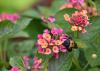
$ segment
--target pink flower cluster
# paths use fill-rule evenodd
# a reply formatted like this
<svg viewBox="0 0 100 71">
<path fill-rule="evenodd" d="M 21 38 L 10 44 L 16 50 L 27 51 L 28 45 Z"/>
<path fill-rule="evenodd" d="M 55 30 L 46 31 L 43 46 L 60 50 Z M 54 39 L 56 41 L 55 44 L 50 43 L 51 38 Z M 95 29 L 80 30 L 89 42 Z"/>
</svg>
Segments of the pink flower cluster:
<svg viewBox="0 0 100 71">
<path fill-rule="evenodd" d="M 33 63 L 31 67 L 30 64 L 29 66 L 29 62 L 30 58 L 28 56 L 24 56 L 23 59 L 23 64 L 27 71 L 28 67 L 30 66 L 30 69 L 30 70 L 34 70 L 38 69 L 36 70 L 43 68 L 42 63 L 42 59 L 37 59 L 39 58 L 35 57 L 31 60 L 33 60 Z M 12 67 L 11 71 L 23 71 L 18 68 L 19 67 L 14 66 L 15 67 Z"/>
<path fill-rule="evenodd" d="M 20 17 L 18 14 L 14 13 L 14 14 L 13 14 L 4 13 L 0 14 L 0 22 L 7 20 L 12 21 L 10 22 L 16 23 L 17 21 Z"/>
<path fill-rule="evenodd" d="M 74 8 L 80 10 L 81 10 L 82 5 L 83 7 L 84 1 L 85 0 L 68 0 L 69 3 L 67 4 L 63 4 L 65 5 L 61 6 L 60 10 L 61 8 L 61 10 L 67 8 Z"/>
<path fill-rule="evenodd" d="M 55 58 L 58 58 L 59 56 L 59 54 L 57 53 L 62 52 L 66 52 L 67 50 L 65 49 L 67 48 L 62 45 L 63 43 L 68 37 L 67 35 L 63 33 L 63 29 L 53 28 L 51 30 L 45 29 L 43 34 L 39 34 L 38 37 L 37 45 L 38 47 L 38 52 L 42 54 L 48 55 L 52 54 L 51 55 L 55 56 Z"/>
<path fill-rule="evenodd" d="M 84 0 L 68 0 L 69 2 L 70 3 L 74 5 L 75 4 L 83 4 L 84 2 Z"/>
<path fill-rule="evenodd" d="M 85 27 L 89 25 L 90 24 L 89 21 L 87 14 L 87 11 L 85 10 L 80 11 L 82 12 L 77 12 L 77 11 L 71 15 L 71 17 L 67 14 L 64 15 L 65 20 L 69 22 L 70 24 L 71 26 L 72 24 L 71 30 L 74 31 L 81 31 L 83 33 L 87 32 L 86 31 Z"/>
<path fill-rule="evenodd" d="M 18 67 L 15 66 L 13 67 L 12 68 L 10 71 L 21 71 Z"/>
<path fill-rule="evenodd" d="M 55 20 L 54 16 L 50 16 L 47 18 L 46 19 L 43 15 L 41 18 L 43 22 L 48 23 L 48 22 L 53 23 L 55 22 Z"/>
</svg>

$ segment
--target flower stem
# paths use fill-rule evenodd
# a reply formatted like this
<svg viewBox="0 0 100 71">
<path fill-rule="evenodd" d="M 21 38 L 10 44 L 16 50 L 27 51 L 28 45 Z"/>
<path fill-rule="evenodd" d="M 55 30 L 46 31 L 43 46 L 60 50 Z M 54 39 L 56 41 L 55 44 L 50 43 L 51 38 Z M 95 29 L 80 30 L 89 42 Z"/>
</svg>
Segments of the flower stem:
<svg viewBox="0 0 100 71">
<path fill-rule="evenodd" d="M 74 31 L 74 38 L 78 38 L 78 31 Z"/>
<path fill-rule="evenodd" d="M 8 43 L 8 39 L 5 38 L 4 40 L 4 44 L 3 49 L 4 47 L 3 52 L 3 58 L 5 62 L 6 60 L 6 55 L 7 57 L 6 53 L 7 55 L 7 49 Z"/>
<path fill-rule="evenodd" d="M 2 60 L 3 59 L 2 54 L 2 43 L 0 39 L 0 60 Z"/>
<path fill-rule="evenodd" d="M 76 67 L 77 67 L 78 71 L 82 71 L 82 69 L 77 58 L 74 56 L 72 60 Z"/>
<path fill-rule="evenodd" d="M 89 65 L 89 63 L 88 63 L 83 67 L 82 71 L 85 71 L 86 69 Z"/>
</svg>

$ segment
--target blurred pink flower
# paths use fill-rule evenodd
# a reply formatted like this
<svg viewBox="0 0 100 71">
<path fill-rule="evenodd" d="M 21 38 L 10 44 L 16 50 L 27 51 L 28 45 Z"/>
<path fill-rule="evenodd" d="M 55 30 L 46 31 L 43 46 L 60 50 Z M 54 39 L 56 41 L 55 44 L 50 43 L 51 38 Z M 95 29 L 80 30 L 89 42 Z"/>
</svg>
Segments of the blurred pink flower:
<svg viewBox="0 0 100 71">
<path fill-rule="evenodd" d="M 46 23 L 50 22 L 51 23 L 55 22 L 56 18 L 55 20 L 54 16 L 50 16 L 47 18 L 46 18 L 43 16 L 41 16 L 41 20 Z"/>
<path fill-rule="evenodd" d="M 42 63 L 42 59 L 38 59 L 38 57 L 34 57 L 33 60 L 34 62 L 32 66 L 33 70 L 34 68 L 37 69 L 43 68 Z"/>
<path fill-rule="evenodd" d="M 53 23 L 54 21 L 55 23 L 55 19 L 54 16 L 49 16 L 51 17 L 48 17 L 49 22 Z"/>
<path fill-rule="evenodd" d="M 75 4 L 83 4 L 84 2 L 84 0 L 69 0 L 70 3 Z"/>
<path fill-rule="evenodd" d="M 13 66 L 15 67 L 12 67 L 10 71 L 21 71 L 17 68 L 19 67 Z"/>
<path fill-rule="evenodd" d="M 0 13 L 0 22 L 7 20 L 12 21 L 10 22 L 16 23 L 17 21 L 20 17 L 17 13 L 11 14 L 6 13 L 2 13 L 1 15 Z"/>
<path fill-rule="evenodd" d="M 29 63 L 29 57 L 28 56 L 24 56 L 23 59 L 23 63 L 26 68 L 28 67 Z"/>
</svg>

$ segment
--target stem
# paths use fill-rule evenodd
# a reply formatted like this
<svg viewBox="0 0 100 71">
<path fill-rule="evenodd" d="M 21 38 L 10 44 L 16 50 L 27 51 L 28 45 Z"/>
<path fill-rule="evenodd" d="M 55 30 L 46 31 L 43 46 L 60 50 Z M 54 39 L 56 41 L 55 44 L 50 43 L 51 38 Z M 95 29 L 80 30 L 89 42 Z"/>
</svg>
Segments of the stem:
<svg viewBox="0 0 100 71">
<path fill-rule="evenodd" d="M 89 63 L 87 63 L 82 70 L 83 71 L 85 71 L 88 66 L 89 66 Z"/>
<path fill-rule="evenodd" d="M 74 38 L 78 38 L 78 31 L 74 31 Z"/>
<path fill-rule="evenodd" d="M 4 42 L 4 46 L 3 49 L 4 47 L 3 53 L 3 57 L 4 61 L 6 61 L 6 57 L 8 44 L 8 39 L 5 38 Z"/>
<path fill-rule="evenodd" d="M 2 54 L 2 40 L 0 40 L 0 60 L 2 60 L 3 59 Z"/>
<path fill-rule="evenodd" d="M 77 58 L 74 56 L 72 60 L 76 67 L 77 67 L 78 71 L 82 71 L 82 69 Z"/>
</svg>

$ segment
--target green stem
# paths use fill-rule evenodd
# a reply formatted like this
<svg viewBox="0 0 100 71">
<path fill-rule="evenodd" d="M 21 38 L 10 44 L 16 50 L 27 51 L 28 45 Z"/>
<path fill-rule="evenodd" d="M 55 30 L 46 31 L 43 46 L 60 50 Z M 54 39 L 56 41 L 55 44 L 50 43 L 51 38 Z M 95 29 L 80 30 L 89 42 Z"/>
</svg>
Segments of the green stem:
<svg viewBox="0 0 100 71">
<path fill-rule="evenodd" d="M 3 53 L 3 58 L 5 62 L 6 60 L 6 58 L 7 54 L 6 56 L 7 52 L 8 43 L 8 39 L 5 38 L 4 41 Z"/>
<path fill-rule="evenodd" d="M 82 71 L 82 69 L 78 60 L 75 56 L 74 56 L 72 60 L 76 67 L 77 67 L 78 71 Z"/>
<path fill-rule="evenodd" d="M 78 31 L 74 31 L 74 38 L 78 38 Z"/>
<path fill-rule="evenodd" d="M 86 69 L 89 65 L 89 63 L 88 63 L 83 67 L 82 71 L 85 71 Z"/>
<path fill-rule="evenodd" d="M 0 40 L 0 60 L 2 60 L 3 59 L 2 54 L 2 40 Z"/>
</svg>

